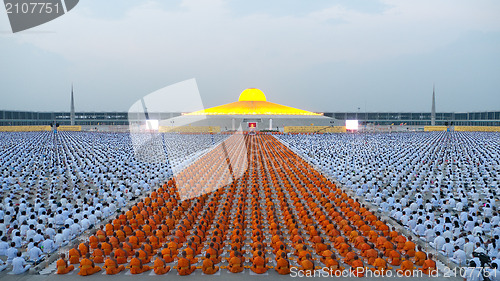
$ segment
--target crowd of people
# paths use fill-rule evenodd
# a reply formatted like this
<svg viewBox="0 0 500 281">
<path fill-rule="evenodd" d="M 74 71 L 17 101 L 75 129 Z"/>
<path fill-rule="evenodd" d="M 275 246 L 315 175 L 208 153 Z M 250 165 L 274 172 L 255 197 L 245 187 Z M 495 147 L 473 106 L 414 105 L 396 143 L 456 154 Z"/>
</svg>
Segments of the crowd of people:
<svg viewBox="0 0 500 281">
<path fill-rule="evenodd" d="M 479 265 L 475 256 L 485 255 L 498 263 L 500 244 L 500 217 L 497 203 L 499 192 L 500 170 L 500 133 L 466 132 L 422 132 L 419 133 L 283 135 L 277 137 L 314 165 L 353 191 L 357 195 L 378 206 L 380 211 L 384 212 L 409 229 L 437 251 L 443 254 L 460 266 L 466 266 L 470 260 L 476 259 L 474 264 Z"/>
<path fill-rule="evenodd" d="M 435 252 L 439 252 L 460 266 L 473 264 L 483 267 L 489 260 L 496 269 L 500 260 L 500 215 L 497 210 L 500 164 L 500 135 L 495 133 L 445 132 L 428 133 L 279 135 L 159 134 L 142 139 L 123 133 L 34 132 L 30 133 L 0 133 L 0 271 L 10 266 L 13 273 L 21 274 L 58 250 L 57 273 L 66 274 L 78 269 L 79 275 L 91 275 L 104 269 L 108 275 L 128 270 L 134 275 L 151 270 L 160 275 L 174 270 L 180 275 L 188 275 L 198 270 L 206 274 L 215 274 L 221 270 L 236 273 L 249 269 L 253 274 L 263 274 L 272 268 L 280 274 L 289 274 L 292 268 L 307 272 L 329 267 L 333 272 L 356 269 L 361 277 L 368 270 L 381 273 L 392 270 L 406 274 L 415 270 L 428 274 L 436 269 Z M 420 248 L 412 237 L 403 235 L 379 215 L 388 215 L 429 245 Z M 87 230 L 93 231 L 89 239 L 66 252 L 61 249 Z M 324 172 L 353 193 L 347 194 L 319 172 Z M 366 205 L 352 196 L 363 198 L 371 204 Z"/>
<path fill-rule="evenodd" d="M 195 167 L 208 167 L 221 173 L 212 173 L 223 180 L 230 175 L 234 179 L 220 188 L 215 188 L 198 196 L 182 200 L 176 183 L 173 178 L 127 210 L 123 211 L 94 233 L 88 239 L 61 256 L 57 263 L 58 274 L 67 274 L 79 267 L 78 274 L 85 276 L 106 270 L 106 274 L 117 274 L 128 269 L 131 274 L 140 274 L 152 270 L 159 275 L 175 270 L 177 275 L 189 275 L 196 271 L 206 275 L 214 274 L 222 270 L 233 273 L 247 271 L 253 274 L 265 274 L 272 268 L 279 274 L 289 274 L 294 268 L 307 275 L 317 270 L 330 270 L 334 275 L 347 269 L 361 277 L 369 271 L 382 274 L 393 269 L 408 277 L 418 270 L 424 274 L 430 274 L 436 270 L 436 262 L 431 254 L 416 246 L 411 237 L 403 236 L 357 200 L 352 198 L 273 137 L 268 135 L 258 135 L 239 138 L 228 138 L 220 147 L 209 152 L 194 163 Z M 228 163 L 237 163 L 244 160 L 248 161 L 242 174 L 227 168 Z M 220 150 L 224 151 L 225 159 L 221 157 Z"/>
<path fill-rule="evenodd" d="M 45 132 L 21 132 L 19 133 L 0 133 L 0 270 L 6 269 L 8 265 L 13 265 L 13 272 L 20 273 L 25 271 L 62 247 L 67 245 L 84 231 L 92 228 L 124 207 L 132 200 L 141 196 L 155 187 L 159 186 L 173 175 L 173 167 L 181 164 L 227 137 L 223 135 L 200 135 L 195 138 L 178 134 L 161 134 L 165 148 L 163 153 L 168 155 L 168 161 L 158 162 L 137 161 L 138 150 L 134 145 L 130 135 L 123 133 Z M 19 268 L 20 259 L 25 260 L 29 263 Z"/>
</svg>

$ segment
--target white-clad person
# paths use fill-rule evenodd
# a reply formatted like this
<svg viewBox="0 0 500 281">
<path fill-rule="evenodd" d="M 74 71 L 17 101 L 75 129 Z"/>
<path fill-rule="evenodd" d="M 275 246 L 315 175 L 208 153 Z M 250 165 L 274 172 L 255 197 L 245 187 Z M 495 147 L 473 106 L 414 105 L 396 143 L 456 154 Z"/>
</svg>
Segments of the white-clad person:
<svg viewBox="0 0 500 281">
<path fill-rule="evenodd" d="M 27 264 L 24 258 L 22 258 L 22 256 L 21 252 L 17 252 L 17 257 L 13 259 L 12 264 L 13 267 L 11 272 L 13 273 L 11 274 L 21 274 L 27 271 L 32 266 L 28 264 Z"/>
<path fill-rule="evenodd" d="M 453 256 L 450 260 L 455 263 L 459 266 L 465 266 L 466 264 L 466 256 L 465 251 L 464 251 L 457 246 L 455 246 L 455 250 L 453 254 Z"/>
</svg>

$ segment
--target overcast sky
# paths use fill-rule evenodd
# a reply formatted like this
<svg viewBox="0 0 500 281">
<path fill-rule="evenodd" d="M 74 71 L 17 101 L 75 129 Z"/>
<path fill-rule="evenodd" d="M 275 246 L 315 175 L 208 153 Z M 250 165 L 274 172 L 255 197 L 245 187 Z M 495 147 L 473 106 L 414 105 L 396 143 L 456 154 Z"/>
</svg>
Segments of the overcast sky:
<svg viewBox="0 0 500 281">
<path fill-rule="evenodd" d="M 500 1 L 423 0 L 415 1 L 389 0 L 376 1 L 346 0 L 342 1 L 306 0 L 259 1 L 253 0 L 171 0 L 167 1 L 111 0 L 82 0 L 73 10 L 58 19 L 27 31 L 12 34 L 5 9 L 0 8 L 0 109 L 48 111 L 56 110 L 69 111 L 69 98 L 71 83 L 75 85 L 76 111 L 125 111 L 140 98 L 158 89 L 195 77 L 205 108 L 236 101 L 242 89 L 253 87 L 263 90 L 269 101 L 313 111 L 420 111 L 430 111 L 433 82 L 436 88 L 437 111 L 467 111 L 500 110 Z"/>
</svg>

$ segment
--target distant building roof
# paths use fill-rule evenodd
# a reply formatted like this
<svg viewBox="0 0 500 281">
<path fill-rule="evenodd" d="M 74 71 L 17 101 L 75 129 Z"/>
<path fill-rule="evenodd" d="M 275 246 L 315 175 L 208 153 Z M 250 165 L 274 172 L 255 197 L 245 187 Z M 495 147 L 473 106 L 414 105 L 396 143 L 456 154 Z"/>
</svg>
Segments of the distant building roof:
<svg viewBox="0 0 500 281">
<path fill-rule="evenodd" d="M 241 93 L 237 102 L 227 104 L 206 109 L 185 114 L 186 115 L 303 115 L 322 116 L 322 114 L 312 112 L 295 108 L 274 103 L 268 102 L 266 96 L 260 89 L 250 88 L 245 90 Z"/>
</svg>

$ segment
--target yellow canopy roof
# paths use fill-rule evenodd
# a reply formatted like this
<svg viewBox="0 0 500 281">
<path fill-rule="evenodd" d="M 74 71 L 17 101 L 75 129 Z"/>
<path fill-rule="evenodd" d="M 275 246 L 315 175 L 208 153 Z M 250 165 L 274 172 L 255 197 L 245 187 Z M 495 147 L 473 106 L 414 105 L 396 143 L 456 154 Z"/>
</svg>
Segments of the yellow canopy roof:
<svg viewBox="0 0 500 281">
<path fill-rule="evenodd" d="M 264 93 L 258 89 L 250 88 L 241 93 L 238 101 L 231 103 L 185 114 L 186 115 L 313 115 L 320 116 L 323 114 L 320 114 L 291 107 L 286 106 L 270 102 L 268 102 Z"/>
</svg>

